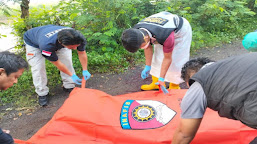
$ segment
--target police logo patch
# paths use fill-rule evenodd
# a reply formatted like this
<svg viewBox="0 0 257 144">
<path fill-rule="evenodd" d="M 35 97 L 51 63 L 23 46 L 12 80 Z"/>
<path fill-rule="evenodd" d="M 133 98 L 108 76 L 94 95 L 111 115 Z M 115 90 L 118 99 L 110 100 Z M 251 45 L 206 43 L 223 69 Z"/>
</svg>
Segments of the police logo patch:
<svg viewBox="0 0 257 144">
<path fill-rule="evenodd" d="M 161 127 L 167 124 L 173 119 L 176 114 L 176 112 L 171 109 L 166 105 L 158 101 L 148 100 L 126 100 L 123 104 L 121 111 L 120 120 L 121 127 L 124 129 L 152 129 Z"/>
<path fill-rule="evenodd" d="M 159 17 L 149 17 L 144 19 L 140 22 L 154 23 L 155 24 L 162 25 L 162 26 L 166 24 L 168 21 L 169 20 Z"/>
<path fill-rule="evenodd" d="M 153 107 L 146 105 L 140 105 L 142 106 L 138 106 L 135 108 L 134 109 L 132 113 L 133 114 L 132 116 L 136 121 L 141 122 L 146 122 L 151 120 L 156 116 L 156 112 Z"/>
</svg>

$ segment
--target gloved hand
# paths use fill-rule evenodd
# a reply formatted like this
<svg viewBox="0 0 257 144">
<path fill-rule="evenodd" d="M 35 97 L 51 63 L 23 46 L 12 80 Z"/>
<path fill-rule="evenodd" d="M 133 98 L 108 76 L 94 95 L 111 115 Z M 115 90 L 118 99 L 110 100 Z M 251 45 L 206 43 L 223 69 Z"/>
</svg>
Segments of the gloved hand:
<svg viewBox="0 0 257 144">
<path fill-rule="evenodd" d="M 81 81 L 83 81 L 75 74 L 74 73 L 71 77 L 74 83 L 78 85 L 81 85 Z"/>
<path fill-rule="evenodd" d="M 159 85 L 159 87 L 164 94 L 165 94 L 169 93 L 167 89 L 166 89 L 164 85 L 165 85 L 164 78 L 161 77 L 159 78 L 157 83 L 154 84 Z"/>
<path fill-rule="evenodd" d="M 149 75 L 150 69 L 151 71 L 151 66 L 146 65 L 144 69 L 141 73 L 141 75 L 142 79 L 146 79 Z"/>
<path fill-rule="evenodd" d="M 85 80 L 88 80 L 91 76 L 91 74 L 87 71 L 89 70 L 83 70 L 83 76 Z"/>
</svg>

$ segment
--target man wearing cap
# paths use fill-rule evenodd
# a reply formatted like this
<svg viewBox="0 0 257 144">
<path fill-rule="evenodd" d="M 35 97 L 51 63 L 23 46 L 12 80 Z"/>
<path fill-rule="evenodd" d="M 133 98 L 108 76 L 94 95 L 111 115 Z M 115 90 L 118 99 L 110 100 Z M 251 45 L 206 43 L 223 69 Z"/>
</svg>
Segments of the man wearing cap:
<svg viewBox="0 0 257 144">
<path fill-rule="evenodd" d="M 91 75 L 87 69 L 87 55 L 85 49 L 86 41 L 84 37 L 80 32 L 68 27 L 52 25 L 45 25 L 47 26 L 42 26 L 31 29 L 24 33 L 24 39 L 26 46 L 26 57 L 29 64 L 30 64 L 33 78 L 33 82 L 36 89 L 35 90 L 38 95 L 38 101 L 41 106 L 45 106 L 48 104 L 47 97 L 49 90 L 47 86 L 47 79 L 45 67 L 45 59 L 49 60 L 53 64 L 60 70 L 63 83 L 63 87 L 64 91 L 70 92 L 74 88 L 76 84 L 81 85 L 81 80 L 76 74 L 73 67 L 72 60 L 72 50 L 77 50 L 78 56 L 83 69 L 83 76 L 85 80 L 89 79 Z"/>
<path fill-rule="evenodd" d="M 182 77 L 190 87 L 189 89 L 183 98 L 180 105 L 181 109 L 181 119 L 177 129 L 174 134 L 172 141 L 172 144 L 189 144 L 193 139 L 199 127 L 207 107 L 218 112 L 219 116 L 240 121 L 244 124 L 252 128 L 257 129 L 257 75 L 256 71 L 257 67 L 257 53 L 249 53 L 243 55 L 231 57 L 217 62 L 212 61 L 207 58 L 198 58 L 188 61 L 183 67 L 181 73 L 182 73 Z"/>
<path fill-rule="evenodd" d="M 145 67 L 141 74 L 142 79 L 148 78 L 149 72 L 152 76 L 152 83 L 148 85 L 142 85 L 141 88 L 143 90 L 150 90 L 159 89 L 157 82 L 165 87 L 165 81 L 170 83 L 169 89 L 180 89 L 179 84 L 184 81 L 180 78 L 180 72 L 182 67 L 185 62 L 189 60 L 190 52 L 190 48 L 192 37 L 192 31 L 191 27 L 189 23 L 186 19 L 171 13 L 167 12 L 161 12 L 150 16 L 144 19 L 138 23 L 132 28 L 127 29 L 123 32 L 121 37 L 123 45 L 125 49 L 132 53 L 136 52 L 139 48 L 144 49 L 145 57 Z M 152 43 L 155 46 L 153 51 Z"/>
</svg>

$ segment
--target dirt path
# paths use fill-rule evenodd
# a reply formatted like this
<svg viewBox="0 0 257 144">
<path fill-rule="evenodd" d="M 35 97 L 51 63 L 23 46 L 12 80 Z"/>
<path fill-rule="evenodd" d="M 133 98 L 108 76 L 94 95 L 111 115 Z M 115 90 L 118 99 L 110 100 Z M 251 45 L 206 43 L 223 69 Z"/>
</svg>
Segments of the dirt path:
<svg viewBox="0 0 257 144">
<path fill-rule="evenodd" d="M 49 106 L 42 108 L 38 107 L 33 113 L 23 114 L 17 118 L 18 112 L 12 112 L 5 115 L 1 122 L 1 128 L 8 129 L 11 131 L 11 135 L 16 139 L 27 140 L 32 136 L 44 125 L 51 119 L 54 114 L 60 107 L 68 96 L 68 93 L 63 92 L 60 86 L 54 89 L 50 89 L 50 93 L 55 96 L 50 96 L 50 102 Z M 141 84 L 150 83 L 151 78 L 145 79 L 147 80 L 142 80 L 140 76 L 142 69 L 141 67 L 135 67 L 122 74 L 95 74 L 87 83 L 87 88 L 98 89 L 107 93 L 114 96 L 129 93 L 141 91 L 140 88 Z M 208 57 L 214 60 L 218 60 L 226 58 L 232 56 L 247 53 L 247 51 L 242 47 L 241 40 L 238 40 L 233 43 L 214 48 L 204 49 L 199 50 L 196 55 L 192 55 L 191 58 L 198 57 Z"/>
</svg>

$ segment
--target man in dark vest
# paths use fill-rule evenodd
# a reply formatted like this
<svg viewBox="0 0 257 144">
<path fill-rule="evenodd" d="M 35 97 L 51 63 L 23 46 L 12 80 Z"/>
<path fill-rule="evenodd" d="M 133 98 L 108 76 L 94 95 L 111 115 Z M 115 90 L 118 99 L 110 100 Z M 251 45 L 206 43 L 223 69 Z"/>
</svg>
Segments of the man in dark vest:
<svg viewBox="0 0 257 144">
<path fill-rule="evenodd" d="M 148 78 L 149 72 L 152 76 L 152 83 L 140 86 L 142 90 L 150 90 L 159 89 L 157 82 L 164 87 L 165 85 L 164 81 L 169 82 L 169 89 L 180 89 L 179 84 L 183 82 L 181 78 L 181 68 L 189 59 L 191 42 L 192 38 L 192 30 L 190 25 L 188 21 L 184 18 L 174 14 L 167 12 L 161 12 L 150 16 L 144 19 L 138 23 L 132 28 L 127 29 L 123 32 L 121 37 L 124 48 L 129 51 L 133 53 L 140 49 L 144 49 L 145 57 L 145 67 L 141 74 L 142 79 Z M 152 46 L 152 45 L 154 45 L 154 50 Z"/>
<path fill-rule="evenodd" d="M 252 128 L 257 129 L 257 57 L 257 53 L 250 53 L 243 55 L 232 57 L 216 62 L 214 62 L 206 58 L 199 58 L 188 61 L 182 68 L 181 76 L 190 87 L 183 99 L 181 103 L 181 110 L 182 110 L 180 123 L 173 137 L 172 144 L 187 144 L 192 141 L 199 127 L 204 114 L 207 107 L 216 111 L 222 117 L 241 121 L 244 124 Z"/>
</svg>

